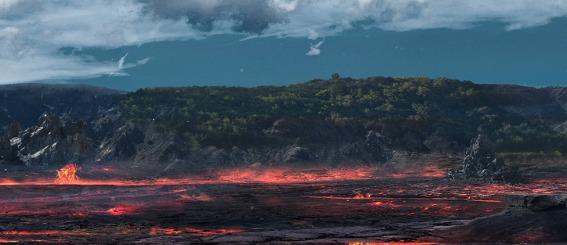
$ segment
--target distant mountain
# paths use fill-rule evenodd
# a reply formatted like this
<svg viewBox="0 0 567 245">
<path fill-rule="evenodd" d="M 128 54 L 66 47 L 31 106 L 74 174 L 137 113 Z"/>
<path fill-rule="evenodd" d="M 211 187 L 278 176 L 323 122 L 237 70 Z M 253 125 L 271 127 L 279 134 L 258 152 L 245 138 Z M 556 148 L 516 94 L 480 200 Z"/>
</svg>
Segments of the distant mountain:
<svg viewBox="0 0 567 245">
<path fill-rule="evenodd" d="M 130 93 L 86 86 L 30 84 L 0 86 L 0 124 L 4 125 L 4 133 L 0 140 L 0 160 L 5 163 L 34 165 L 39 164 L 60 164 L 68 161 L 89 162 L 119 161 L 140 164 L 172 164 L 196 167 L 212 167 L 245 164 L 370 163 L 380 163 L 388 160 L 397 152 L 432 153 L 461 153 L 479 132 L 494 140 L 498 152 L 544 152 L 556 154 L 567 153 L 567 88 L 535 88 L 511 85 L 483 85 L 470 82 L 445 79 L 375 77 L 364 79 L 341 78 L 337 74 L 330 80 L 314 80 L 289 86 L 244 88 L 238 87 L 203 87 L 149 88 Z"/>
<path fill-rule="evenodd" d="M 103 88 L 81 85 L 43 84 L 15 84 L 0 86 L 0 125 L 7 125 L 12 121 L 16 121 L 26 128 L 36 123 L 39 117 L 46 112 L 51 112 L 60 116 L 66 116 L 87 121 L 92 120 L 101 112 L 117 105 L 124 92 Z"/>
</svg>

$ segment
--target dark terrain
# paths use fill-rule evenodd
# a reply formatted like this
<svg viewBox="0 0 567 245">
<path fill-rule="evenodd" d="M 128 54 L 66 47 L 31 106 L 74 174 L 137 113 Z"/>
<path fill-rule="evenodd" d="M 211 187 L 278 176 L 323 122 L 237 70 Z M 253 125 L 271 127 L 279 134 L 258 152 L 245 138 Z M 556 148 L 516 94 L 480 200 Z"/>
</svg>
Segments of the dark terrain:
<svg viewBox="0 0 567 245">
<path fill-rule="evenodd" d="M 561 157 L 567 150 L 567 90 L 563 88 L 535 88 L 507 85 L 483 85 L 447 79 L 403 78 L 378 77 L 358 80 L 335 75 L 329 80 L 315 80 L 285 87 L 262 87 L 248 88 L 226 87 L 189 87 L 144 89 L 129 93 L 76 85 L 41 85 L 37 84 L 9 85 L 0 87 L 4 99 L 0 103 L 0 124 L 4 129 L 0 142 L 0 160 L 3 164 L 34 166 L 43 165 L 60 166 L 70 161 L 81 163 L 124 163 L 148 166 L 162 165 L 174 172 L 180 168 L 202 169 L 253 164 L 273 165 L 316 164 L 382 163 L 392 159 L 395 154 L 462 154 L 472 139 L 481 132 L 493 141 L 498 154 L 542 154 Z"/>
<path fill-rule="evenodd" d="M 229 87 L 196 87 L 144 89 L 129 93 L 85 86 L 32 84 L 0 86 L 0 126 L 0 243 L 78 243 L 177 244 L 201 242 L 212 243 L 308 243 L 369 244 L 381 242 L 451 243 L 458 242 L 521 243 L 567 242 L 562 232 L 567 225 L 563 220 L 550 217 L 565 217 L 565 200 L 560 195 L 567 194 L 567 88 L 535 88 L 507 85 L 483 85 L 447 79 L 377 77 L 365 79 L 342 78 L 335 74 L 330 80 L 315 80 L 284 87 L 233 88 Z M 532 200 L 536 195 L 558 195 L 551 203 Z"/>
</svg>

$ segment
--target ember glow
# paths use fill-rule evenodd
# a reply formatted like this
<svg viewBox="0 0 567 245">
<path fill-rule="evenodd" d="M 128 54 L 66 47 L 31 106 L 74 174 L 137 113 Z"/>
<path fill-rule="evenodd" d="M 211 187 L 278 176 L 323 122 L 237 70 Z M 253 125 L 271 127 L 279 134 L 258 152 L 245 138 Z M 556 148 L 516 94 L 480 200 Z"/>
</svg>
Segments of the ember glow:
<svg viewBox="0 0 567 245">
<path fill-rule="evenodd" d="M 161 227 L 152 227 L 150 230 L 149 235 L 154 236 L 172 236 L 185 234 L 193 236 L 206 237 L 211 236 L 215 236 L 231 234 L 236 234 L 244 232 L 242 229 L 234 228 L 209 229 L 198 228 L 192 227 L 177 228 L 169 227 L 165 228 Z"/>
<path fill-rule="evenodd" d="M 227 169 L 196 176 L 136 180 L 114 179 L 108 174 L 95 175 L 75 165 L 67 166 L 58 172 L 58 180 L 54 183 L 53 177 L 28 181 L 5 179 L 0 189 L 0 213 L 5 221 L 0 227 L 7 227 L 0 235 L 0 239 L 29 243 L 48 238 L 63 243 L 71 239 L 104 238 L 110 233 L 123 236 L 161 239 L 165 238 L 209 239 L 213 244 L 218 237 L 243 237 L 262 229 L 265 224 L 276 224 L 291 230 L 301 227 L 317 227 L 321 220 L 337 225 L 368 226 L 368 220 L 394 225 L 400 222 L 468 220 L 498 213 L 504 210 L 507 204 L 502 200 L 509 195 L 518 195 L 546 193 L 560 194 L 567 193 L 567 178 L 553 178 L 535 179 L 522 184 L 454 183 L 432 173 L 444 168 L 423 167 L 424 173 L 414 170 L 395 169 L 388 170 L 381 167 L 343 168 L 333 168 L 316 170 L 301 170 L 277 168 L 253 169 Z M 29 222 L 50 224 L 43 227 L 25 227 L 14 225 Z M 59 176 L 78 176 L 83 178 L 64 178 L 64 182 L 59 182 Z M 81 229 L 76 230 L 75 223 L 80 224 Z"/>
<path fill-rule="evenodd" d="M 365 180 L 376 178 L 377 168 L 370 167 L 348 168 L 338 168 L 311 170 L 301 170 L 278 168 L 254 169 L 245 168 L 243 169 L 230 169 L 220 170 L 208 176 L 189 176 L 181 178 L 162 178 L 135 180 L 113 179 L 106 175 L 104 179 L 85 179 L 77 177 L 79 168 L 76 164 L 69 164 L 57 171 L 56 179 L 52 181 L 47 178 L 33 179 L 18 181 L 11 179 L 0 179 L 0 186 L 32 186 L 51 185 L 55 184 L 62 185 L 95 186 L 151 186 L 184 185 L 223 184 L 244 184 L 248 183 L 269 184 L 292 184 L 343 181 L 354 181 Z"/>
<path fill-rule="evenodd" d="M 107 212 L 110 215 L 115 216 L 119 216 L 130 215 L 135 214 L 140 211 L 140 209 L 144 206 L 138 205 L 134 205 L 124 204 L 126 205 L 121 205 L 108 209 Z"/>
<path fill-rule="evenodd" d="M 391 202 L 386 202 L 379 201 L 371 203 L 372 206 L 382 208 L 394 209 L 402 207 L 401 206 L 401 205 Z"/>
<path fill-rule="evenodd" d="M 219 171 L 216 177 L 218 181 L 228 183 L 254 183 L 277 184 L 309 183 L 316 182 L 339 181 L 348 181 L 369 179 L 375 176 L 376 169 L 369 167 L 360 167 L 362 168 L 344 169 L 335 169 L 313 170 L 301 171 L 275 168 L 267 169 L 234 169 Z"/>
<path fill-rule="evenodd" d="M 70 163 L 65 166 L 59 170 L 57 170 L 57 176 L 55 180 L 56 185 L 57 184 L 75 184 L 79 182 L 79 178 L 77 174 L 77 172 L 79 168 L 76 164 L 72 163 Z"/>
</svg>

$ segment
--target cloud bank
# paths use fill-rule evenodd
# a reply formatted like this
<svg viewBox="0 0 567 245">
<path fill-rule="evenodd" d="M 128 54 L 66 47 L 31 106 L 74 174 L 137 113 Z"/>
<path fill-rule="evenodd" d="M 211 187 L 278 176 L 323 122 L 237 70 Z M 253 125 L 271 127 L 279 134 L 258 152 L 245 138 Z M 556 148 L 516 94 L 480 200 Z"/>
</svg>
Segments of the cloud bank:
<svg viewBox="0 0 567 245">
<path fill-rule="evenodd" d="M 440 28 L 461 29 L 471 28 L 481 22 L 492 21 L 504 23 L 507 30 L 513 30 L 544 25 L 556 18 L 567 16 L 567 0 L 372 0 L 119 0 L 0 0 L 0 83 L 14 83 L 53 79 L 63 79 L 93 77 L 104 75 L 127 75 L 126 69 L 144 64 L 149 60 L 129 62 L 125 54 L 112 60 L 99 60 L 72 52 L 62 52 L 63 49 L 79 50 L 86 48 L 108 49 L 169 40 L 205 39 L 209 36 L 219 34 L 241 34 L 248 38 L 267 37 L 318 39 L 336 35 L 353 28 L 373 28 L 395 31 L 405 31 Z M 308 55 L 319 55 L 321 42 L 309 49 Z"/>
</svg>

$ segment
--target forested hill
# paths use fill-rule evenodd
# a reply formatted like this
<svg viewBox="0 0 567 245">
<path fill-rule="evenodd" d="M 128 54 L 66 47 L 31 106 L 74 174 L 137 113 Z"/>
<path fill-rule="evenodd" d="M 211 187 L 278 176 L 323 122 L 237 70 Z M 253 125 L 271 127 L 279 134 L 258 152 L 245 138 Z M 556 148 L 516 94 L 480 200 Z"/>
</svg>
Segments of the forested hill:
<svg viewBox="0 0 567 245">
<path fill-rule="evenodd" d="M 382 162 L 391 157 L 391 150 L 424 153 L 434 152 L 449 153 L 461 152 L 475 135 L 483 133 L 493 140 L 499 152 L 543 152 L 557 154 L 567 153 L 567 88 L 534 88 L 510 85 L 485 85 L 447 79 L 373 77 L 365 79 L 342 78 L 335 74 L 330 80 L 314 80 L 294 85 L 277 87 L 271 86 L 250 88 L 234 87 L 197 87 L 151 88 L 126 93 L 90 87 L 58 85 L 40 86 L 16 85 L 0 87 L 3 98 L 0 103 L 4 133 L 0 141 L 1 162 L 30 164 L 80 161 L 183 162 L 189 164 L 220 164 L 298 162 L 347 161 Z M 34 124 L 29 118 L 39 118 Z"/>
<path fill-rule="evenodd" d="M 483 85 L 449 79 L 405 78 L 376 77 L 365 79 L 341 78 L 337 76 L 329 80 L 315 80 L 285 87 L 268 87 L 246 88 L 212 87 L 162 88 L 143 89 L 128 95 L 121 105 L 126 118 L 142 121 L 152 120 L 168 129 L 181 133 L 190 141 L 206 145 L 210 144 L 223 147 L 238 145 L 252 146 L 266 143 L 299 144 L 319 144 L 330 143 L 360 136 L 371 130 L 379 132 L 387 138 L 392 147 L 414 151 L 434 151 L 461 150 L 478 132 L 484 132 L 497 142 L 501 151 L 567 151 L 563 124 L 567 119 L 567 90 L 562 88 L 548 88 L 540 89 L 511 85 Z"/>
</svg>

